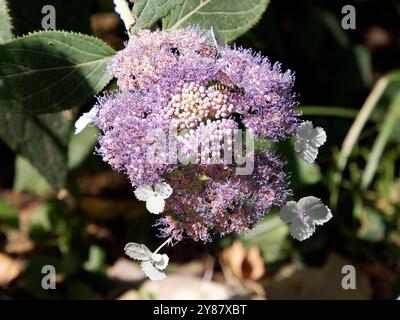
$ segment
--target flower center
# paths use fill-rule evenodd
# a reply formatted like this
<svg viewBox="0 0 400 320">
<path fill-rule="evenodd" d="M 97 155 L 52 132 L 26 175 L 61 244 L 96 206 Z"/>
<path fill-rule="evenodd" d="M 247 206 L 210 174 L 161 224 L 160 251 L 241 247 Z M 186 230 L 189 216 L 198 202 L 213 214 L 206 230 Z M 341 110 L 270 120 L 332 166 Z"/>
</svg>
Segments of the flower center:
<svg viewBox="0 0 400 320">
<path fill-rule="evenodd" d="M 304 210 L 302 210 L 299 215 L 299 217 L 305 224 L 310 218 L 310 217 L 308 213 Z"/>
<path fill-rule="evenodd" d="M 187 129 L 193 129 L 198 127 L 199 123 L 208 118 L 212 117 L 218 119 L 228 117 L 234 111 L 234 107 L 229 98 L 227 93 L 212 87 L 207 88 L 192 82 L 190 83 L 184 83 L 181 88 L 179 88 L 166 107 L 162 111 L 164 115 L 167 119 L 171 119 L 171 123 L 172 127 L 178 130 Z"/>
</svg>

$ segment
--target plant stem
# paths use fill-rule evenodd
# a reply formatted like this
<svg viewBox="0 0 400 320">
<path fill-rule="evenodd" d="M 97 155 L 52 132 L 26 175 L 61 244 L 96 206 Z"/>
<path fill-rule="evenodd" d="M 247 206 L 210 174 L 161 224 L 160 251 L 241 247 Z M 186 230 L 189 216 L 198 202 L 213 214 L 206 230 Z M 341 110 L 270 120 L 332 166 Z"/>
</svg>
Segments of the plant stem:
<svg viewBox="0 0 400 320">
<path fill-rule="evenodd" d="M 163 247 L 171 242 L 173 237 L 171 237 L 169 238 L 157 248 L 154 252 L 154 254 L 157 254 Z"/>
</svg>

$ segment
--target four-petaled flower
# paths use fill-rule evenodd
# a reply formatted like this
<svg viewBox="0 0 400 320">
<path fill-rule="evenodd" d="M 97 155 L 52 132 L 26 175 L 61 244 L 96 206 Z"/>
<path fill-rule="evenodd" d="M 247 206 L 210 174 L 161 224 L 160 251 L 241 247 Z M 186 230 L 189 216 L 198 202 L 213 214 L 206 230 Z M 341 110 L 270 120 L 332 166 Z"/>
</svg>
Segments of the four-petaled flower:
<svg viewBox="0 0 400 320">
<path fill-rule="evenodd" d="M 138 187 L 134 192 L 137 199 L 141 201 L 146 201 L 146 207 L 148 211 L 154 214 L 160 214 L 164 209 L 165 200 L 171 195 L 173 190 L 169 184 L 164 182 L 159 184 L 152 186 L 147 185 Z"/>
<path fill-rule="evenodd" d="M 153 281 L 163 280 L 166 278 L 166 274 L 162 271 L 167 267 L 169 261 L 169 257 L 165 254 L 158 254 L 156 250 L 153 254 L 145 245 L 131 242 L 131 243 L 126 244 L 125 248 L 124 248 L 126 255 L 133 259 L 141 261 L 141 269 L 149 279 Z"/>
<path fill-rule="evenodd" d="M 302 241 L 310 237 L 314 233 L 316 225 L 321 225 L 330 220 L 332 216 L 330 209 L 322 203 L 320 199 L 312 196 L 308 196 L 300 199 L 298 202 L 290 201 L 282 207 L 280 215 L 282 220 L 287 223 L 290 223 L 290 233 L 292 237 L 300 241 Z"/>
<path fill-rule="evenodd" d="M 314 128 L 312 122 L 306 121 L 301 123 L 296 132 L 296 137 L 295 150 L 300 153 L 300 156 L 303 161 L 309 164 L 314 162 L 317 157 L 318 153 L 318 148 L 323 145 L 326 141 L 327 137 L 325 131 L 320 127 Z"/>
</svg>

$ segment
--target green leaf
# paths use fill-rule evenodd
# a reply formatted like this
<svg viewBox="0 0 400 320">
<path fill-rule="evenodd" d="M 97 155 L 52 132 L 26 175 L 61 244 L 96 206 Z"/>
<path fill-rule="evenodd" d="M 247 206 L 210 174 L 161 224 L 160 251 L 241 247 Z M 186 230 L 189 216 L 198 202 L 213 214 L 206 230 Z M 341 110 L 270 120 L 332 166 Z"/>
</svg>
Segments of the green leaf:
<svg viewBox="0 0 400 320">
<path fill-rule="evenodd" d="M 18 212 L 16 208 L 10 203 L 6 199 L 0 198 L 0 226 L 3 225 L 10 226 L 8 227 L 18 228 L 19 222 Z"/>
<path fill-rule="evenodd" d="M 298 108 L 300 112 L 301 111 L 303 116 L 323 116 L 334 117 L 355 118 L 357 115 L 359 110 L 344 107 L 326 106 L 301 106 Z"/>
<path fill-rule="evenodd" d="M 53 114 L 37 116 L 29 116 L 6 113 L 0 117 L 0 139 L 14 151 L 30 161 L 31 163 L 49 183 L 53 188 L 58 189 L 62 188 L 65 182 L 67 170 L 67 147 L 70 130 L 70 123 L 60 114 Z"/>
<path fill-rule="evenodd" d="M 264 259 L 267 263 L 271 263 L 283 258 L 284 254 L 285 244 L 288 234 L 289 229 L 287 224 L 283 223 L 280 218 L 279 215 L 270 213 L 252 230 L 241 237 L 245 245 L 255 244 L 254 243 L 258 244 L 263 255 Z"/>
<path fill-rule="evenodd" d="M 52 227 L 50 216 L 50 212 L 51 208 L 49 204 L 46 203 L 34 209 L 32 213 L 28 230 L 28 234 L 31 239 L 35 241 L 43 241 L 50 233 L 54 231 Z"/>
<path fill-rule="evenodd" d="M 89 126 L 83 130 L 79 135 L 72 135 L 69 145 L 68 165 L 69 169 L 74 169 L 78 167 L 88 156 L 94 152 L 94 146 L 96 145 L 99 132 L 94 126 Z"/>
<path fill-rule="evenodd" d="M 31 34 L 22 38 L 18 38 L 0 46 L 0 111 L 35 114 L 60 111 L 80 105 L 90 100 L 105 87 L 107 83 L 111 80 L 112 76 L 106 72 L 107 62 L 116 52 L 102 41 L 96 38 L 79 34 L 56 31 L 46 31 Z"/>
<path fill-rule="evenodd" d="M 175 7 L 183 3 L 183 0 L 138 0 L 134 2 L 133 13 L 137 20 L 131 31 L 135 33 L 144 28 L 149 28 L 162 18 L 168 15 L 169 12 Z"/>
<path fill-rule="evenodd" d="M 89 255 L 88 259 L 85 263 L 84 266 L 85 270 L 89 271 L 90 272 L 99 272 L 104 271 L 105 267 L 106 255 L 105 250 L 100 247 L 96 245 L 91 245 L 89 249 Z"/>
<path fill-rule="evenodd" d="M 377 211 L 371 208 L 366 207 L 361 210 L 361 214 L 360 218 L 361 226 L 358 232 L 358 236 L 362 239 L 373 242 L 378 242 L 383 240 L 385 236 L 385 224 L 381 214 Z"/>
<path fill-rule="evenodd" d="M 243 34 L 255 25 L 259 20 L 269 4 L 269 0 L 249 0 L 245 1 L 241 0 L 186 0 L 180 5 L 174 8 L 168 16 L 163 19 L 163 29 L 175 29 L 190 26 L 198 26 L 205 30 L 209 30 L 215 22 L 217 29 L 226 41 L 231 41 Z"/>
<path fill-rule="evenodd" d="M 378 135 L 374 143 L 368 158 L 366 167 L 362 176 L 361 183 L 361 189 L 366 190 L 373 179 L 381 159 L 384 150 L 391 136 L 391 134 L 397 125 L 400 119 L 400 94 L 394 98 L 389 110 L 386 115 L 384 122 L 383 122 Z"/>
<path fill-rule="evenodd" d="M 32 164 L 27 160 L 21 156 L 17 156 L 15 162 L 15 173 L 13 186 L 13 190 L 17 192 L 30 192 L 42 196 L 48 195 L 51 189 L 49 184 Z"/>
<path fill-rule="evenodd" d="M 320 181 L 321 177 L 320 167 L 315 163 L 308 164 L 303 161 L 297 156 L 296 158 L 297 166 L 297 174 L 299 179 L 302 183 L 303 184 L 313 185 Z"/>
<path fill-rule="evenodd" d="M 12 36 L 12 25 L 11 18 L 10 18 L 6 0 L 0 0 L 0 44 L 8 41 L 11 40 Z"/>
<path fill-rule="evenodd" d="M 344 140 L 337 160 L 336 167 L 330 182 L 330 188 L 331 192 L 330 197 L 330 204 L 332 208 L 336 208 L 339 196 L 343 173 L 347 165 L 350 155 L 354 148 L 365 125 L 370 118 L 388 87 L 392 83 L 400 81 L 400 71 L 395 70 L 390 72 L 378 80 L 373 89 L 365 101 Z"/>
</svg>

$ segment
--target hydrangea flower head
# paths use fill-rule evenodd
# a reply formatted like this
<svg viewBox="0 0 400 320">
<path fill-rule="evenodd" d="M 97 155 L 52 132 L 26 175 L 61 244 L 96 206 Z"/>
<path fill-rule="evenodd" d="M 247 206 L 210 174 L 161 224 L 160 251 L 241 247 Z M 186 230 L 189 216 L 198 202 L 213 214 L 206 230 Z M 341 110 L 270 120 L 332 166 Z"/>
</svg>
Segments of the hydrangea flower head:
<svg viewBox="0 0 400 320">
<path fill-rule="evenodd" d="M 116 170 L 127 174 L 139 200 L 145 201 L 149 211 L 161 216 L 156 223 L 164 237 L 178 241 L 188 237 L 196 241 L 211 241 L 213 236 L 244 232 L 250 229 L 274 207 L 283 208 L 282 219 L 291 223 L 292 233 L 297 239 L 305 239 L 314 231 L 315 226 L 330 219 L 330 211 L 313 198 L 285 204 L 291 194 L 287 176 L 283 170 L 284 162 L 271 152 L 236 149 L 237 137 L 243 138 L 246 132 L 252 132 L 257 138 L 278 142 L 297 134 L 296 149 L 306 161 L 315 161 L 317 148 L 325 142 L 326 136 L 320 128 L 314 128 L 307 122 L 301 122 L 294 91 L 294 74 L 290 71 L 283 71 L 281 65 L 249 49 L 227 46 L 217 47 L 207 34 L 195 28 L 177 30 L 155 31 L 143 30 L 132 36 L 125 47 L 110 62 L 109 71 L 117 80 L 119 90 L 99 98 L 93 110 L 77 121 L 77 131 L 92 121 L 100 130 L 98 154 Z M 162 278 L 167 259 L 137 244 L 131 244 L 126 248 L 128 256 L 141 261 L 144 272 L 155 279 Z M 254 162 L 251 172 L 246 175 L 238 174 L 236 169 L 242 165 L 239 160 L 245 155 L 251 155 Z M 227 155 L 234 156 L 227 160 Z"/>
</svg>

